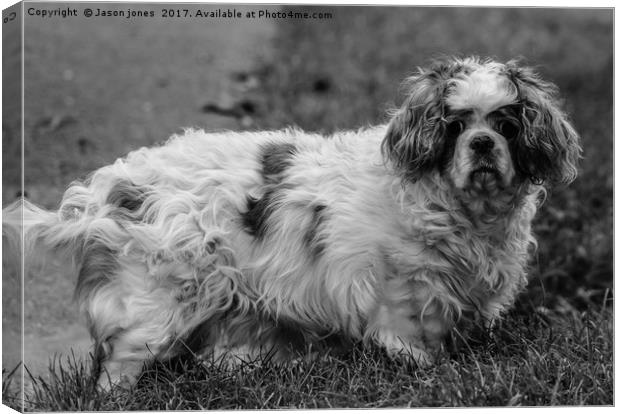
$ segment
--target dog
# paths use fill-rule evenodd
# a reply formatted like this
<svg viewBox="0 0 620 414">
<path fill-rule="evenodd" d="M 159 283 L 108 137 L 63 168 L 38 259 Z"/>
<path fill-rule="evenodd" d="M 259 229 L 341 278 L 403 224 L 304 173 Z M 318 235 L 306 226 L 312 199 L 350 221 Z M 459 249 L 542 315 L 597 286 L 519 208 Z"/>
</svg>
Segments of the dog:
<svg viewBox="0 0 620 414">
<path fill-rule="evenodd" d="M 559 103 L 557 87 L 515 60 L 504 63 L 476 57 L 441 59 L 419 69 L 405 81 L 406 98 L 385 125 L 335 133 L 327 137 L 291 128 L 277 131 L 207 133 L 201 130 L 187 130 L 161 146 L 139 149 L 69 186 L 57 211 L 46 211 L 22 200 L 4 210 L 4 231 L 23 230 L 25 254 L 38 246 L 69 251 L 76 265 L 77 281 L 75 296 L 94 340 L 94 375 L 101 387 L 135 383 L 145 362 L 169 358 L 188 350 L 202 355 L 246 361 L 266 353 L 279 360 L 290 360 L 309 346 L 342 337 L 345 343 L 376 344 L 390 355 L 427 367 L 451 331 L 478 320 L 490 328 L 526 286 L 528 258 L 537 245 L 530 225 L 547 188 L 575 180 L 580 150 L 579 137 Z"/>
</svg>

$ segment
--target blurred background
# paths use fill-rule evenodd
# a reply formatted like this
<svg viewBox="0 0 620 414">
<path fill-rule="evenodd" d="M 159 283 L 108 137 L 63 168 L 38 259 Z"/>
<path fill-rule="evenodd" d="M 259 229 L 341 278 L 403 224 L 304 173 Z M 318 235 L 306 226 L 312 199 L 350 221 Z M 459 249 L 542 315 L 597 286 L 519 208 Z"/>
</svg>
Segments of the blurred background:
<svg viewBox="0 0 620 414">
<path fill-rule="evenodd" d="M 70 4 L 78 10 L 78 17 L 64 19 L 29 16 L 25 17 L 25 192 L 32 201 L 48 208 L 56 208 L 67 184 L 139 147 L 160 142 L 183 127 L 233 130 L 279 128 L 291 125 L 325 133 L 344 128 L 356 128 L 387 121 L 386 110 L 400 104 L 399 84 L 408 74 L 434 57 L 453 54 L 490 56 L 503 61 L 519 57 L 560 87 L 565 107 L 583 139 L 584 156 L 577 181 L 563 189 L 552 189 L 534 224 L 540 244 L 532 263 L 530 288 L 518 301 L 518 309 L 578 312 L 611 303 L 612 274 L 613 126 L 613 10 L 609 9 L 351 7 L 295 6 L 279 8 L 284 12 L 323 12 L 324 19 L 163 18 L 162 9 L 211 11 L 233 9 L 241 12 L 278 9 L 270 6 L 208 5 Z M 33 339 L 31 354 L 50 351 L 36 348 L 43 337 L 65 344 L 77 319 L 71 300 L 73 277 L 59 266 L 59 270 L 28 275 L 25 282 L 25 330 Z M 3 206 L 14 200 L 19 190 L 19 117 L 5 112 L 3 123 Z M 5 271 L 3 279 L 4 333 L 19 315 L 18 277 Z M 83 17 L 85 7 L 106 10 L 154 10 L 155 18 Z M 41 4 L 39 8 L 65 8 L 64 4 Z"/>
</svg>

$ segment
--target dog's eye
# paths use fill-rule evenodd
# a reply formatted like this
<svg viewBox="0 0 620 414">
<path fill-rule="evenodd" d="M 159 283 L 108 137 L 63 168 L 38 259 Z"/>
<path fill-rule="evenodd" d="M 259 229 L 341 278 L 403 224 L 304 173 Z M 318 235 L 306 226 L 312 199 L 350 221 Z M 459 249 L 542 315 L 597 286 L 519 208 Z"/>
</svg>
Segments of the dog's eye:
<svg viewBox="0 0 620 414">
<path fill-rule="evenodd" d="M 497 127 L 497 131 L 503 136 L 507 139 L 513 139 L 517 137 L 520 133 L 520 129 L 519 125 L 511 121 L 507 120 L 503 120 L 498 123 Z"/>
<path fill-rule="evenodd" d="M 465 125 L 462 121 L 458 120 L 457 120 L 450 122 L 446 127 L 446 135 L 449 137 L 456 137 L 462 133 L 465 127 Z"/>
</svg>

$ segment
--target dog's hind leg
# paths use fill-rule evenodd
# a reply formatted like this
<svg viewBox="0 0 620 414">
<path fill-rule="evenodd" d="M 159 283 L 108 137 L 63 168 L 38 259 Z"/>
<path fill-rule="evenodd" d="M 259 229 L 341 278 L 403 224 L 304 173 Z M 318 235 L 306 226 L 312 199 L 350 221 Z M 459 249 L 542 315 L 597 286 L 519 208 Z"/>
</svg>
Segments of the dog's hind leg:
<svg viewBox="0 0 620 414">
<path fill-rule="evenodd" d="M 122 350 L 127 344 L 121 342 L 119 348 L 117 341 L 108 340 L 95 345 L 94 363 L 92 373 L 92 378 L 97 381 L 97 386 L 106 391 L 117 385 L 124 388 L 128 388 L 135 383 L 145 364 L 149 359 L 145 352 L 140 352 L 144 355 L 133 355 L 133 358 L 122 360 L 118 358 L 116 354 L 120 348 L 123 354 Z"/>
<path fill-rule="evenodd" d="M 120 255 L 116 256 L 117 264 L 114 269 L 91 265 L 90 269 L 102 269 L 115 272 L 109 277 L 83 277 L 82 284 L 93 281 L 89 292 L 81 291 L 81 302 L 88 319 L 92 335 L 96 343 L 94 373 L 100 386 L 107 388 L 115 384 L 134 384 L 144 363 L 157 359 L 168 359 L 183 350 L 189 334 L 201 324 L 208 324 L 240 303 L 236 282 L 237 274 L 233 259 L 211 245 L 212 256 L 206 263 L 188 262 L 168 258 L 155 260 L 150 266 L 134 257 Z M 109 255 L 103 248 L 100 253 Z M 96 261 L 91 258 L 89 263 Z"/>
<path fill-rule="evenodd" d="M 99 385 L 104 389 L 108 389 L 117 384 L 125 386 L 133 385 L 139 376 L 144 364 L 156 359 L 169 357 L 176 338 L 177 325 L 182 323 L 173 303 L 161 289 L 139 296 L 122 295 L 121 291 L 112 284 L 97 291 L 87 303 L 91 334 L 95 341 L 93 375 Z"/>
<path fill-rule="evenodd" d="M 95 363 L 92 376 L 97 380 L 97 385 L 106 391 L 116 385 L 128 388 L 137 381 L 145 365 L 155 360 L 173 356 L 170 351 L 174 348 L 170 336 L 165 334 L 155 332 L 152 327 L 143 327 L 121 331 L 95 346 Z"/>
<path fill-rule="evenodd" d="M 160 275 L 150 274 L 147 266 L 135 257 L 123 255 L 108 248 L 100 242 L 89 242 L 83 252 L 76 293 L 82 311 L 86 316 L 90 331 L 95 343 L 93 374 L 103 388 L 109 388 L 112 384 L 123 383 L 132 384 L 141 370 L 143 363 L 166 354 L 167 350 L 176 338 L 176 333 L 184 321 L 183 309 L 176 298 L 165 273 Z M 189 272 L 188 266 L 176 265 L 180 272 Z"/>
</svg>

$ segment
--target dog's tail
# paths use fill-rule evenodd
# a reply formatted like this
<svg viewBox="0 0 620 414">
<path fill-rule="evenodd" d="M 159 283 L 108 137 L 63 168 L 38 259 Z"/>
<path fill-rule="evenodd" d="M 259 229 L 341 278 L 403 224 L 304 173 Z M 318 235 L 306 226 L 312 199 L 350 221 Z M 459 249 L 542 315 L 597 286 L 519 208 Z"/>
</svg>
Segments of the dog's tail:
<svg viewBox="0 0 620 414">
<path fill-rule="evenodd" d="M 59 252 L 72 247 L 76 237 L 67 232 L 67 228 L 61 224 L 62 220 L 58 212 L 45 210 L 22 198 L 4 208 L 2 212 L 2 235 L 4 247 L 5 262 L 17 268 L 21 268 L 21 258 L 24 258 L 25 271 L 31 262 L 38 261 L 42 258 L 42 252 Z"/>
</svg>

